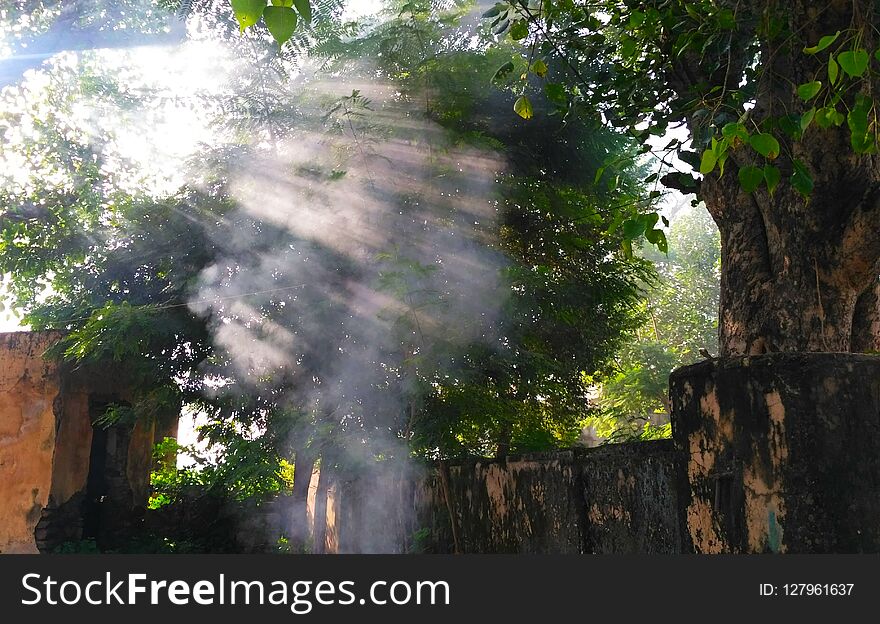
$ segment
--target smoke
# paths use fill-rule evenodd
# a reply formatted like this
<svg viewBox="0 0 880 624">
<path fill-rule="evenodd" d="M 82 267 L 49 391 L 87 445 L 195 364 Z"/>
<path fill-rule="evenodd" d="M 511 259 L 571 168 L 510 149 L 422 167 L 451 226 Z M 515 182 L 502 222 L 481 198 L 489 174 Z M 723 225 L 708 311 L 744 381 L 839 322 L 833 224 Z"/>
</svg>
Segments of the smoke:
<svg viewBox="0 0 880 624">
<path fill-rule="evenodd" d="M 159 197 L 187 185 L 216 198 L 216 213 L 201 213 L 202 227 L 211 236 L 213 258 L 191 287 L 188 308 L 207 321 L 219 354 L 203 367 L 206 392 L 259 395 L 265 402 L 305 415 L 289 441 L 292 447 L 314 439 L 331 440 L 334 457 L 344 464 L 407 456 L 413 416 L 427 385 L 454 373 L 465 352 L 475 344 L 497 347 L 501 333 L 499 326 L 507 290 L 503 278 L 506 261 L 497 244 L 498 216 L 496 181 L 506 164 L 498 152 L 458 142 L 448 131 L 425 116 L 424 94 L 401 94 L 397 85 L 377 80 L 374 68 L 360 66 L 340 75 L 288 68 L 292 77 L 260 67 L 267 44 L 250 35 L 218 42 L 195 16 L 187 24 L 190 40 L 180 43 L 180 23 L 156 26 L 157 39 L 102 37 L 92 47 L 62 39 L 64 28 L 36 29 L 26 44 L 47 54 L 47 75 L 68 81 L 63 124 L 100 154 L 113 188 Z M 20 55 L 0 65 L 0 85 L 26 75 L 24 85 L 49 90 L 32 71 L 38 61 Z M 80 4 L 66 12 L 81 30 L 107 30 L 82 19 Z M 74 75 L 85 66 L 94 67 L 91 92 Z M 57 104 L 47 100 L 32 111 L 35 118 Z M 191 156 L 201 163 L 201 174 L 183 165 Z M 132 46 L 171 42 L 175 45 L 138 48 Z M 122 88 L 102 79 L 110 73 Z M 145 12 L 150 3 L 131 1 Z M 119 49 L 81 51 L 102 46 Z M 399 479 L 399 466 L 388 473 Z"/>
<path fill-rule="evenodd" d="M 301 125 L 284 139 L 231 164 L 228 186 L 237 206 L 226 220 L 247 226 L 225 230 L 216 262 L 202 273 L 190 304 L 193 312 L 209 318 L 216 343 L 226 350 L 237 375 L 253 391 L 271 391 L 295 408 L 318 414 L 348 441 L 347 453 L 367 457 L 404 451 L 403 442 L 420 393 L 417 382 L 450 372 L 458 355 L 474 343 L 494 344 L 498 337 L 498 320 L 504 300 L 501 274 L 506 260 L 496 247 L 497 205 L 493 195 L 496 177 L 504 165 L 498 154 L 454 143 L 448 132 L 423 116 L 415 103 L 397 93 L 393 85 L 348 83 L 338 80 L 308 84 L 307 93 L 299 95 Z"/>
</svg>

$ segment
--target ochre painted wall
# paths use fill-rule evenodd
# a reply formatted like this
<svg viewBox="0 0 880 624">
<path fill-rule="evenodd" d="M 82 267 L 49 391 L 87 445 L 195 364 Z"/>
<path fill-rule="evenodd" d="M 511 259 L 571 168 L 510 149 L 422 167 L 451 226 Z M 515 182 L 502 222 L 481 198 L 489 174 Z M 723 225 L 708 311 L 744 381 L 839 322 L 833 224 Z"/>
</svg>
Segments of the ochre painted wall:
<svg viewBox="0 0 880 624">
<path fill-rule="evenodd" d="M 0 335 L 0 502 L 0 553 L 37 553 L 34 531 L 43 507 L 47 505 L 52 485 L 53 458 L 56 440 L 56 401 L 60 393 L 60 377 L 55 366 L 41 358 L 42 353 L 58 336 L 53 334 L 18 332 Z"/>
<path fill-rule="evenodd" d="M 90 397 L 102 401 L 123 401 L 131 398 L 131 390 L 120 376 L 101 375 L 90 372 L 61 370 L 56 363 L 43 357 L 45 351 L 62 336 L 56 332 L 0 332 L 0 553 L 36 553 L 38 541 L 43 548 L 52 548 L 45 528 L 39 529 L 40 539 L 35 538 L 35 530 L 42 517 L 53 526 L 64 523 L 63 540 L 79 538 L 81 527 L 70 519 L 69 512 L 77 516 L 87 486 L 93 431 Z M 176 433 L 176 415 L 170 414 L 157 422 L 138 422 L 130 434 L 125 463 L 125 500 L 115 501 L 125 509 L 145 506 L 149 495 L 149 478 L 152 462 L 152 449 L 159 429 L 162 436 Z M 68 503 L 64 514 L 51 515 Z"/>
</svg>

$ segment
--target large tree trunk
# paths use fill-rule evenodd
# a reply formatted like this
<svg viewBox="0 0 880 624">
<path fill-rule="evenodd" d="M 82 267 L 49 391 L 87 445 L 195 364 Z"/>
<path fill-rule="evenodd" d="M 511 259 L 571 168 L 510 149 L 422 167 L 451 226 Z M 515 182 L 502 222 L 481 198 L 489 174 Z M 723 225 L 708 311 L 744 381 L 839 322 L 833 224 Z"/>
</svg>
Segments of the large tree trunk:
<svg viewBox="0 0 880 624">
<path fill-rule="evenodd" d="M 325 447 L 322 457 L 314 505 L 314 523 L 313 527 L 314 539 L 313 553 L 320 554 L 326 552 L 327 521 L 328 491 L 336 477 L 335 472 L 335 454 L 331 447 Z"/>
<path fill-rule="evenodd" d="M 746 146 L 731 150 L 724 176 L 712 172 L 702 181 L 700 195 L 720 228 L 722 247 L 722 273 L 719 329 L 721 356 L 784 351 L 875 351 L 880 343 L 880 321 L 877 278 L 880 273 L 880 160 L 875 156 L 854 153 L 847 123 L 824 130 L 811 125 L 800 140 L 793 141 L 778 130 L 771 131 L 781 144 L 781 154 L 773 163 L 781 170 L 783 180 L 772 197 L 764 186 L 750 195 L 741 190 L 737 176 L 739 168 L 749 165 L 764 166 L 764 159 Z M 780 110 L 800 115 L 812 105 L 798 98 L 796 86 L 816 79 L 818 58 L 802 53 L 802 47 L 813 44 L 822 36 L 852 27 L 854 13 L 872 23 L 870 2 L 830 2 L 818 12 L 815 3 L 802 0 L 774 6 L 788 21 L 793 40 L 767 42 L 762 52 L 763 73 L 749 123 L 778 118 Z M 787 182 L 799 160 L 813 176 L 814 190 L 805 198 Z M 868 27 L 860 45 L 872 51 L 876 46 Z"/>
<path fill-rule="evenodd" d="M 307 508 L 309 487 L 316 459 L 315 455 L 307 449 L 297 449 L 295 453 L 294 470 L 294 481 L 291 494 L 290 541 L 291 548 L 294 553 L 300 553 L 305 551 L 309 538 L 308 512 Z"/>
<path fill-rule="evenodd" d="M 880 353 L 880 281 L 874 280 L 873 284 L 866 289 L 857 300 L 853 322 L 851 351 L 863 353 Z"/>
<path fill-rule="evenodd" d="M 719 226 L 722 240 L 722 273 L 719 330 L 721 355 L 756 354 L 781 351 L 876 351 L 880 345 L 880 320 L 877 282 L 880 266 L 875 257 L 872 264 L 847 254 L 837 236 L 824 235 L 805 223 L 804 202 L 799 196 L 776 200 L 772 205 L 760 191 L 750 196 L 741 191 L 735 178 L 705 186 L 726 187 L 727 194 L 719 198 L 708 193 L 704 196 Z M 840 210 L 841 206 L 821 206 L 812 201 L 809 208 L 819 214 Z M 853 229 L 841 222 L 841 229 Z"/>
</svg>

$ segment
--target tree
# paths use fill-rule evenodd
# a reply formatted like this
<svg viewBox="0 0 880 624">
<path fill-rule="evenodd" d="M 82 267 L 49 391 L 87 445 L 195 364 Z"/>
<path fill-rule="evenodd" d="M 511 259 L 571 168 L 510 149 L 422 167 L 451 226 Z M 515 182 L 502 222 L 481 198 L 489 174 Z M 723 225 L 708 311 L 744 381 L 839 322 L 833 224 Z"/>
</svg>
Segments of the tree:
<svg viewBox="0 0 880 624">
<path fill-rule="evenodd" d="M 446 457 L 465 454 L 494 454 L 501 458 L 510 451 L 540 450 L 574 443 L 590 410 L 588 374 L 605 366 L 623 334 L 638 324 L 639 283 L 650 273 L 645 262 L 619 254 L 622 238 L 615 223 L 622 221 L 621 205 L 639 218 L 645 205 L 638 201 L 636 167 L 620 167 L 617 185 L 596 187 L 592 182 L 608 153 L 632 157 L 632 143 L 617 133 L 585 123 L 577 106 L 566 117 L 545 115 L 528 123 L 506 105 L 505 94 L 510 76 L 497 75 L 496 66 L 511 56 L 511 50 L 475 50 L 472 30 L 459 22 L 460 10 L 445 14 L 426 4 L 408 2 L 390 19 L 353 42 L 321 48 L 338 60 L 368 61 L 367 72 L 394 80 L 408 100 L 423 107 L 428 118 L 442 125 L 455 143 L 492 148 L 506 159 L 506 169 L 496 182 L 499 195 L 499 246 L 509 263 L 505 271 L 509 292 L 503 315 L 492 330 L 500 338 L 493 344 L 477 344 L 459 352 L 454 368 L 422 370 L 420 380 L 427 403 L 417 411 L 412 429 L 416 447 L 429 456 Z M 556 105 L 542 98 L 533 104 L 535 111 L 547 113 Z M 438 337 L 432 334 L 427 342 L 436 346 Z"/>
<path fill-rule="evenodd" d="M 153 392 L 130 410 L 134 418 L 160 398 L 195 405 L 212 417 L 206 432 L 229 446 L 258 428 L 280 458 L 295 459 L 298 475 L 310 475 L 312 463 L 332 445 L 339 460 L 351 459 L 364 439 L 417 437 L 422 451 L 447 455 L 508 449 L 533 449 L 571 440 L 589 409 L 584 373 L 605 364 L 623 328 L 630 326 L 643 264 L 614 254 L 622 240 L 602 233 L 623 217 L 615 204 L 631 204 L 635 186 L 631 175 L 618 176 L 619 184 L 594 192 L 591 184 L 607 152 L 626 153 L 630 144 L 612 131 L 595 132 L 575 118 L 527 124 L 506 107 L 503 92 L 484 90 L 494 71 L 484 54 L 468 50 L 468 31 L 454 28 L 459 12 L 436 16 L 411 4 L 397 19 L 350 42 L 327 26 L 319 58 L 340 63 L 349 78 L 373 76 L 376 62 L 389 83 L 405 90 L 403 103 L 372 104 L 357 91 L 345 96 L 288 91 L 284 57 L 263 54 L 265 39 L 256 28 L 231 44 L 262 71 L 237 73 L 231 95 L 216 102 L 199 100 L 231 137 L 228 143 L 203 151 L 191 185 L 168 196 L 126 191 L 118 183 L 139 173 L 115 171 L 102 147 L 82 139 L 76 126 L 57 122 L 84 83 L 112 102 L 133 107 L 133 95 L 102 73 L 66 76 L 72 82 L 47 93 L 50 101 L 26 115 L 39 120 L 45 131 L 32 141 L 7 145 L 6 155 L 28 152 L 36 168 L 23 185 L 8 184 L 4 199 L 2 268 L 14 274 L 11 289 L 31 326 L 68 328 L 61 352 L 74 362 L 125 361 Z M 244 171 L 249 178 L 277 170 L 279 160 L 308 191 L 315 219 L 322 195 L 356 188 L 363 199 L 382 202 L 383 233 L 390 232 L 410 247 L 359 248 L 357 262 L 266 217 L 243 209 L 229 182 Z M 473 227 L 473 214 L 450 199 L 488 173 L 450 169 L 463 146 L 472 156 L 486 150 L 513 154 L 514 167 L 500 179 L 502 222 Z M 390 138 L 428 141 L 428 185 L 403 195 L 370 172 L 386 161 L 380 146 Z M 498 268 L 510 262 L 503 285 L 514 296 L 501 318 L 481 321 L 478 307 L 465 319 L 460 290 L 468 288 L 469 304 L 508 296 L 481 293 L 481 280 L 494 285 Z M 287 164 L 283 143 L 293 132 L 301 144 L 319 135 L 326 158 Z M 390 295 L 391 306 L 369 319 L 356 309 L 352 283 Z M 295 338 L 296 347 L 285 346 L 275 366 L 252 365 L 245 360 L 275 347 L 269 327 L 281 327 Z M 420 112 L 424 101 L 429 133 L 409 135 L 395 121 Z M 254 290 L 243 307 L 227 303 L 227 297 Z M 369 454 L 387 457 L 402 451 L 379 445 Z M 486 267 L 486 276 L 467 272 L 467 259 Z M 481 245 L 450 238 L 477 231 Z M 560 153 L 553 137 L 563 137 L 571 149 Z M 294 489 L 304 496 L 306 480 L 295 478 Z M 487 347 L 485 336 L 504 345 Z M 422 239 L 428 254 L 412 245 Z M 207 377 L 224 383 L 206 387 Z M 51 297 L 40 295 L 51 282 Z"/>
<path fill-rule="evenodd" d="M 657 426 L 668 422 L 670 410 L 668 392 L 668 375 L 678 367 L 700 361 L 706 352 L 714 355 L 717 351 L 717 316 L 720 280 L 720 240 L 714 222 L 702 206 L 680 209 L 675 215 L 668 234 L 670 252 L 664 256 L 649 246 L 641 252 L 657 266 L 657 279 L 646 284 L 645 321 L 621 347 L 615 357 L 615 368 L 609 375 L 598 377 L 600 415 L 594 422 L 598 434 L 609 439 L 620 440 L 671 433 L 667 425 L 663 431 Z"/>
<path fill-rule="evenodd" d="M 546 89 L 564 89 L 572 100 L 583 101 L 596 111 L 596 121 L 627 129 L 651 149 L 650 136 L 663 136 L 670 127 L 684 126 L 691 146 L 673 138 L 662 155 L 666 186 L 694 192 L 705 202 L 721 233 L 722 261 L 719 339 L 721 355 L 752 354 L 777 351 L 874 351 L 880 339 L 878 309 L 880 242 L 878 223 L 880 175 L 876 161 L 877 39 L 878 14 L 873 2 L 680 1 L 516 2 L 496 4 L 485 16 L 495 31 L 526 44 L 528 57 L 557 58 L 566 63 L 566 73 L 550 76 Z M 676 154 L 704 176 L 699 181 L 688 171 L 668 171 Z"/>
</svg>

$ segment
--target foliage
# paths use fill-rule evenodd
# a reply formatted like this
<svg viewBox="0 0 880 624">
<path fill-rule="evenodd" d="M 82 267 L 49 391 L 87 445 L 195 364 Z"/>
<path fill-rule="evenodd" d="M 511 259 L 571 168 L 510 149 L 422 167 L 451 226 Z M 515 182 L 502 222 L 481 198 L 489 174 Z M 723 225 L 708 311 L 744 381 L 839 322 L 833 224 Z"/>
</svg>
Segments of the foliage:
<svg viewBox="0 0 880 624">
<path fill-rule="evenodd" d="M 294 476 L 293 465 L 278 457 L 276 451 L 261 438 L 248 439 L 243 436 L 225 438 L 223 446 L 225 456 L 218 460 L 207 457 L 191 446 L 182 446 L 174 438 L 167 438 L 156 444 L 153 454 L 156 468 L 151 474 L 152 492 L 148 508 L 155 509 L 180 501 L 187 495 L 205 495 L 228 496 L 239 499 L 254 498 L 266 498 L 291 491 Z M 191 467 L 177 468 L 178 456 L 184 456 L 194 462 Z"/>
<path fill-rule="evenodd" d="M 268 7 L 266 0 L 231 0 L 231 6 L 242 31 L 256 24 L 262 19 L 274 39 L 281 45 L 289 40 L 297 26 L 298 20 L 307 23 L 311 21 L 311 8 L 308 0 L 272 0 Z"/>
<path fill-rule="evenodd" d="M 583 102 L 611 125 L 625 129 L 648 148 L 653 137 L 663 136 L 669 128 L 685 123 L 691 134 L 691 146 L 675 138 L 663 150 L 662 161 L 667 169 L 673 165 L 673 154 L 701 175 L 722 174 L 729 155 L 737 152 L 739 185 L 750 194 L 763 186 L 771 196 L 782 179 L 804 196 L 812 194 L 813 173 L 798 155 L 797 144 L 807 132 L 847 124 L 854 154 L 869 154 L 876 151 L 877 129 L 874 119 L 875 102 L 870 90 L 880 67 L 880 50 L 873 50 L 874 29 L 870 12 L 852 11 L 849 22 L 835 32 L 822 33 L 812 42 L 805 40 L 806 33 L 790 21 L 784 3 L 689 0 L 635 2 L 614 0 L 586 3 L 509 0 L 497 4 L 482 16 L 496 35 L 521 43 L 532 61 L 563 60 L 564 70 L 545 86 L 566 99 L 564 103 Z M 774 67 L 785 54 L 799 75 L 811 76 L 804 83 L 792 85 L 798 97 L 793 99 L 772 84 Z M 665 177 L 672 188 L 697 188 L 698 180 L 685 170 Z M 776 90 L 779 108 L 754 108 L 757 95 Z M 519 103 L 533 88 L 523 73 Z M 782 165 L 775 161 L 784 154 Z"/>
<path fill-rule="evenodd" d="M 323 101 L 311 91 L 294 96 L 289 88 L 294 66 L 283 53 L 268 52 L 259 24 L 227 40 L 235 54 L 250 59 L 219 98 L 197 97 L 191 103 L 216 116 L 218 143 L 201 151 L 188 186 L 163 194 L 151 188 L 113 152 L 113 129 L 87 136 L 75 114 L 82 92 L 108 110 L 157 104 L 89 61 L 48 71 L 48 85 L 37 93 L 9 90 L 9 100 L 23 99 L 30 111 L 10 105 L 3 122 L 6 129 L 35 125 L 35 132 L 3 145 L 4 157 L 21 159 L 27 178 L 6 177 L 2 196 L 0 273 L 10 273 L 9 292 L 31 326 L 67 331 L 54 353 L 73 366 L 117 371 L 138 381 L 131 408 L 109 410 L 106 419 L 152 418 L 187 405 L 208 419 L 201 432 L 219 458 L 198 457 L 196 469 L 179 470 L 169 462 L 154 474 L 154 507 L 176 500 L 191 486 L 239 496 L 266 495 L 290 488 L 289 460 L 312 455 L 331 465 L 356 462 L 365 439 L 391 433 L 426 458 L 540 449 L 573 443 L 591 409 L 588 373 L 606 368 L 623 335 L 640 325 L 640 284 L 650 277 L 649 265 L 628 252 L 642 237 L 663 250 L 666 240 L 651 197 L 641 197 L 639 151 L 627 137 L 597 126 L 587 105 L 562 101 L 553 91 L 528 100 L 533 117 L 528 123 L 505 102 L 524 60 L 515 58 L 509 75 L 499 76 L 493 65 L 516 50 L 474 48 L 470 31 L 460 25 L 462 6 L 440 13 L 430 4 L 407 3 L 391 18 L 352 37 L 350 28 L 330 26 L 331 5 L 313 6 L 313 53 L 329 69 L 359 80 L 386 79 L 401 91 L 398 106 L 423 113 L 443 130 L 441 146 L 452 145 L 502 153 L 511 164 L 495 183 L 499 223 L 489 250 L 505 257 L 503 318 L 497 320 L 497 345 L 455 343 L 449 326 L 418 328 L 426 311 L 443 307 L 445 294 L 431 265 L 387 248 L 368 262 L 379 269 L 375 287 L 393 300 L 395 339 L 377 350 L 384 397 L 333 404 L 333 380 L 316 363 L 326 355 L 318 344 L 299 352 L 296 367 L 239 366 L 231 346 L 218 340 L 211 322 L 241 326 L 253 340 L 279 326 L 298 338 L 298 328 L 320 320 L 328 329 L 326 341 L 353 350 L 370 348 L 351 339 L 344 322 L 351 311 L 318 286 L 277 294 L 290 259 L 306 250 L 333 262 L 332 292 L 344 296 L 344 284 L 364 270 L 344 254 L 292 237 L 282 226 L 240 209 L 228 185 L 245 164 L 273 162 L 283 140 L 319 132 L 329 150 L 341 147 L 336 167 L 293 172 L 323 190 L 344 182 L 345 162 L 371 162 L 374 143 L 403 134 L 358 90 Z M 267 275 L 267 291 L 248 297 L 247 306 L 217 304 L 214 320 L 204 313 L 209 302 L 193 299 L 205 271 L 218 271 L 230 285 L 247 266 Z M 559 69 L 550 58 L 527 66 L 540 79 Z M 368 458 L 392 459 L 400 451 L 389 444 Z M 232 257 L 222 255 L 232 241 L 247 240 Z M 403 212 L 419 198 L 392 197 Z M 211 3 L 193 3 L 189 10 L 200 11 Z M 436 169 L 436 179 L 456 174 Z M 284 50 L 299 46 L 295 34 Z M 381 180 L 369 180 L 372 193 Z"/>
<path fill-rule="evenodd" d="M 704 357 L 700 351 L 717 354 L 717 312 L 719 300 L 720 244 L 717 228 L 703 208 L 689 208 L 677 213 L 669 233 L 670 249 L 668 256 L 658 257 L 646 249 L 646 255 L 654 261 L 658 271 L 658 281 L 648 290 L 645 302 L 645 322 L 621 348 L 615 359 L 615 368 L 611 374 L 598 378 L 600 415 L 591 420 L 599 435 L 614 440 L 629 439 L 633 436 L 643 439 L 661 433 L 651 421 L 668 419 L 669 409 L 667 394 L 669 373 L 676 368 L 698 361 Z"/>
<path fill-rule="evenodd" d="M 633 166 L 618 165 L 613 184 L 595 185 L 608 153 L 637 155 L 625 138 L 592 125 L 578 106 L 572 107 L 566 118 L 546 116 L 527 125 L 504 105 L 504 85 L 493 67 L 498 60 L 510 57 L 510 50 L 474 50 L 470 31 L 457 25 L 458 13 L 440 14 L 427 5 L 408 3 L 394 18 L 377 26 L 346 49 L 340 44 L 332 47 L 333 60 L 339 64 L 352 57 L 374 59 L 379 74 L 394 79 L 413 102 L 422 101 L 428 115 L 446 128 L 456 142 L 503 152 L 510 164 L 508 173 L 497 180 L 500 203 L 499 246 L 510 262 L 505 279 L 511 290 L 501 325 L 501 347 L 475 346 L 458 356 L 456 369 L 418 380 L 425 397 L 424 407 L 416 413 L 411 430 L 415 449 L 428 457 L 494 453 L 502 446 L 518 452 L 573 444 L 590 409 L 588 373 L 602 368 L 617 346 L 620 336 L 638 323 L 639 283 L 651 275 L 647 264 L 615 252 L 623 245 L 655 229 L 658 217 L 650 218 L 650 203 L 640 200 Z M 556 106 L 547 98 L 532 103 L 533 109 L 548 112 Z M 420 267 L 410 267 L 406 274 L 413 278 Z"/>
</svg>

